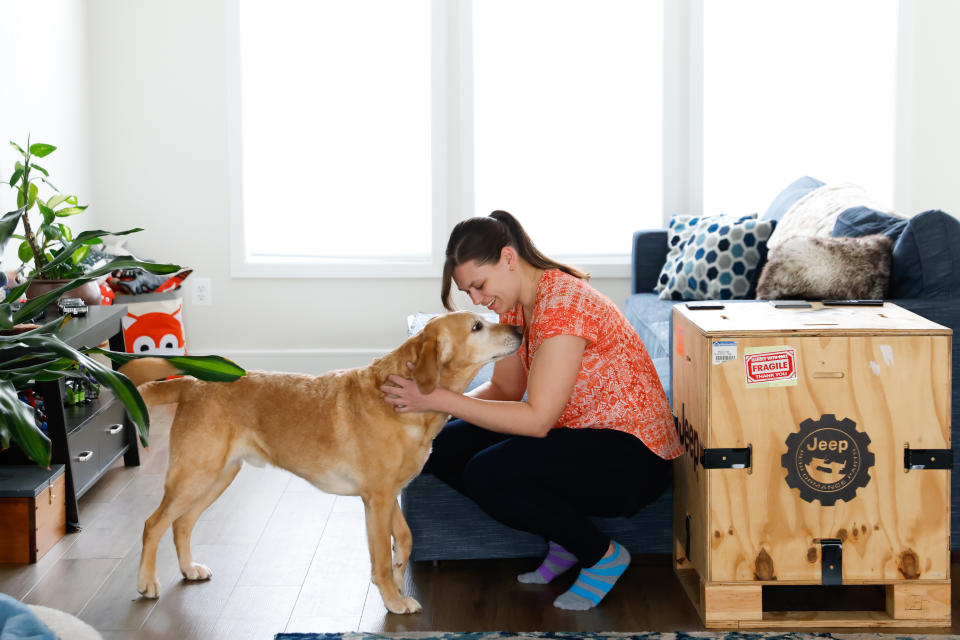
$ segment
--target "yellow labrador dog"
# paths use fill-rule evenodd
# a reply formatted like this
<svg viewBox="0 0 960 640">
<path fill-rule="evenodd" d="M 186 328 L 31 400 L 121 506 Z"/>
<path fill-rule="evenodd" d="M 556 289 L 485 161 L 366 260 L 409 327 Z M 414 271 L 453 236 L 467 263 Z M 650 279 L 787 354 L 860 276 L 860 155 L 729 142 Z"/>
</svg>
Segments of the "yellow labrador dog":
<svg viewBox="0 0 960 640">
<path fill-rule="evenodd" d="M 462 393 L 485 363 L 510 355 L 522 344 L 518 328 L 486 322 L 480 315 L 460 311 L 432 318 L 422 330 L 394 351 L 364 367 L 312 376 L 289 373 L 251 372 L 235 382 L 203 382 L 190 377 L 148 382 L 175 373 L 165 359 L 137 359 L 120 368 L 138 387 L 147 404 L 179 403 L 170 432 L 169 462 L 161 504 L 145 522 L 137 591 L 154 599 L 160 594 L 155 569 L 158 541 L 172 523 L 180 570 L 188 581 L 209 579 L 212 570 L 192 559 L 190 535 L 201 513 L 220 496 L 238 473 L 244 460 L 259 464 L 265 462 L 289 470 L 330 494 L 361 496 L 364 503 L 373 582 L 377 585 L 387 608 L 396 614 L 421 611 L 418 601 L 401 593 L 403 576 L 412 546 L 411 534 L 397 503 L 398 492 L 420 472 L 430 452 L 432 442 L 448 416 L 432 412 L 399 414 L 383 399 L 379 388 L 392 373 L 413 378 L 424 393 L 439 385 Z"/>
</svg>

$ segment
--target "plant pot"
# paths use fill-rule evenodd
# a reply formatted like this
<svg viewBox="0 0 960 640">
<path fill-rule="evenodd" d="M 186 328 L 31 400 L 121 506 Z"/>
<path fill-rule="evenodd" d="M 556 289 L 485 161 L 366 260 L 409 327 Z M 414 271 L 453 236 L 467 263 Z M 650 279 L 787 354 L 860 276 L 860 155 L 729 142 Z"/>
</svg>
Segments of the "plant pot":
<svg viewBox="0 0 960 640">
<path fill-rule="evenodd" d="M 86 304 L 92 306 L 99 305 L 102 297 L 98 283 L 94 280 L 86 283 L 64 293 L 61 297 L 77 297 L 83 299 Z M 25 294 L 28 299 L 37 297 L 62 286 L 71 281 L 68 279 L 34 279 L 28 287 Z"/>
</svg>

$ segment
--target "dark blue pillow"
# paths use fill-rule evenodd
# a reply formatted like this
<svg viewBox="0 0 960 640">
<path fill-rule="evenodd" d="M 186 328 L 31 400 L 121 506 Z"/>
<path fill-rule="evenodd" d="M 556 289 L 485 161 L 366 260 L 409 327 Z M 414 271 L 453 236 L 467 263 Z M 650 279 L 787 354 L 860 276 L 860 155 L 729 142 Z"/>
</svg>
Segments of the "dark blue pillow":
<svg viewBox="0 0 960 640">
<path fill-rule="evenodd" d="M 785 188 L 774 200 L 763 215 L 758 219 L 780 221 L 784 215 L 798 200 L 812 191 L 826 184 L 821 181 L 808 176 L 804 176 L 796 180 Z"/>
<path fill-rule="evenodd" d="M 833 237 L 859 237 L 868 235 L 881 234 L 887 235 L 895 243 L 907 225 L 908 220 L 863 206 L 859 206 L 844 210 L 838 217 L 832 233 Z"/>
<path fill-rule="evenodd" d="M 957 249 L 960 245 L 960 221 L 940 210 L 932 210 L 919 214 L 908 220 L 893 248 L 893 258 L 891 270 L 890 295 L 892 299 L 907 298 L 921 298 L 960 294 L 960 253 Z"/>
</svg>

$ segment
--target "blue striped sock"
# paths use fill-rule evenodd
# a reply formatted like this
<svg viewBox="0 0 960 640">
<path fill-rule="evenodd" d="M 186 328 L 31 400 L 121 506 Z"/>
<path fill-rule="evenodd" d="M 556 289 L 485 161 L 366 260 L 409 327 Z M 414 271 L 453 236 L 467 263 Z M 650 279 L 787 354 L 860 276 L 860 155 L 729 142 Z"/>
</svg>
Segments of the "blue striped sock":
<svg viewBox="0 0 960 640">
<path fill-rule="evenodd" d="M 595 607 L 609 592 L 618 579 L 626 570 L 630 563 L 630 555 L 624 547 L 613 541 L 613 552 L 592 566 L 583 568 L 573 586 L 554 600 L 554 606 L 562 609 L 577 610 L 586 610 Z"/>
</svg>

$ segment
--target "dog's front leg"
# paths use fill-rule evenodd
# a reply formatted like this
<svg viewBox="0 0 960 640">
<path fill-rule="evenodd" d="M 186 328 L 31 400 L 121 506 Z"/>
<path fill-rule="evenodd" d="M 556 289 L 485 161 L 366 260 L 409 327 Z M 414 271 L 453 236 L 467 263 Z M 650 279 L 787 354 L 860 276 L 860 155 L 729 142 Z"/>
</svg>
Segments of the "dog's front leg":
<svg viewBox="0 0 960 640">
<path fill-rule="evenodd" d="M 393 538 L 393 570 L 394 580 L 401 594 L 404 590 L 404 574 L 412 549 L 412 536 L 408 525 L 403 515 L 398 502 L 394 499 L 394 506 L 391 521 L 391 531 Z"/>
<path fill-rule="evenodd" d="M 394 579 L 391 545 L 391 525 L 393 518 L 393 511 L 397 505 L 394 495 L 375 494 L 363 497 L 365 509 L 366 524 L 372 571 L 372 580 L 379 590 L 386 607 L 393 613 L 415 613 L 421 611 L 422 607 L 414 598 L 403 596 Z"/>
</svg>

